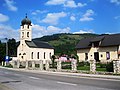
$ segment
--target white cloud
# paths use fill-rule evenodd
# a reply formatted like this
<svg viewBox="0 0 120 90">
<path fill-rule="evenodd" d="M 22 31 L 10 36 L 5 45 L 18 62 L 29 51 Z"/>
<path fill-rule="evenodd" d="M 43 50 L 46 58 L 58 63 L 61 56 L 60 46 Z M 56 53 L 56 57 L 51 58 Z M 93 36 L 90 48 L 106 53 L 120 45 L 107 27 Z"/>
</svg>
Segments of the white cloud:
<svg viewBox="0 0 120 90">
<path fill-rule="evenodd" d="M 46 27 L 38 25 L 33 24 L 32 27 L 33 25 L 33 38 L 41 37 L 45 35 L 51 35 L 57 33 L 69 33 L 70 32 L 70 28 L 69 27 L 63 28 L 56 27 L 54 26 L 50 26 Z"/>
<path fill-rule="evenodd" d="M 91 29 L 89 30 L 81 30 L 77 32 L 74 32 L 74 34 L 80 34 L 89 33 L 93 33 L 95 32 Z"/>
<path fill-rule="evenodd" d="M 120 0 L 110 0 L 110 2 L 116 4 L 116 5 L 120 5 Z"/>
<path fill-rule="evenodd" d="M 35 15 L 45 13 L 49 11 L 45 10 L 42 10 L 44 11 L 38 10 L 36 10 L 32 12 L 32 15 Z"/>
<path fill-rule="evenodd" d="M 86 6 L 88 4 L 84 4 L 80 3 L 76 4 L 75 1 L 71 0 L 68 0 L 64 5 L 66 7 L 68 7 L 73 8 Z"/>
<path fill-rule="evenodd" d="M 42 22 L 54 25 L 58 24 L 60 18 L 66 17 L 68 15 L 64 12 L 59 12 L 61 13 L 48 13 L 46 17 L 46 18 L 41 21 Z"/>
<path fill-rule="evenodd" d="M 64 4 L 66 0 L 48 0 L 50 1 L 46 2 L 46 5 L 57 5 Z"/>
<path fill-rule="evenodd" d="M 80 17 L 80 21 L 89 21 L 94 20 L 94 18 L 90 17 L 94 15 L 94 11 L 90 9 L 86 11 L 86 12 L 82 17 L 81 19 Z"/>
<path fill-rule="evenodd" d="M 1 12 L 0 14 L 0 22 L 5 22 L 9 20 L 9 17 L 5 15 L 4 16 Z"/>
<path fill-rule="evenodd" d="M 19 40 L 19 31 L 14 29 L 10 26 L 5 25 L 1 24 L 0 25 L 0 38 L 16 38 L 14 39 Z M 8 34 L 8 32 L 9 32 L 9 33 Z"/>
<path fill-rule="evenodd" d="M 83 3 L 77 3 L 73 0 L 48 0 L 50 1 L 46 2 L 46 5 L 63 5 L 65 7 L 74 8 L 79 7 L 83 7 L 87 5 L 86 3 L 82 4 Z"/>
<path fill-rule="evenodd" d="M 5 4 L 9 10 L 13 11 L 17 11 L 18 8 L 15 6 L 14 7 L 15 2 L 12 0 L 5 0 L 6 4 Z"/>
<path fill-rule="evenodd" d="M 116 16 L 116 17 L 113 18 L 115 19 L 120 19 L 120 16 Z"/>
<path fill-rule="evenodd" d="M 70 20 L 75 21 L 76 19 L 73 15 L 72 17 L 71 15 Z"/>
</svg>

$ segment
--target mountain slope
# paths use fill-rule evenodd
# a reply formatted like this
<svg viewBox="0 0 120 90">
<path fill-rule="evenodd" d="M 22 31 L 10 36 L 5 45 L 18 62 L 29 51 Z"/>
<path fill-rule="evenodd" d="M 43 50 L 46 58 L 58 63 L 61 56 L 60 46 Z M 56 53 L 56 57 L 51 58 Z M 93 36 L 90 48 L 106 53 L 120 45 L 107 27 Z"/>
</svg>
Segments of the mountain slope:
<svg viewBox="0 0 120 90">
<path fill-rule="evenodd" d="M 76 54 L 76 52 L 75 47 L 78 42 L 83 38 L 92 37 L 99 36 L 96 34 L 74 34 L 66 33 L 62 33 L 60 34 L 56 34 L 48 36 L 44 36 L 40 38 L 36 38 L 35 40 L 38 40 L 47 42 L 55 48 L 55 54 L 59 55 L 62 54 L 68 54 L 68 55 L 72 54 Z"/>
</svg>

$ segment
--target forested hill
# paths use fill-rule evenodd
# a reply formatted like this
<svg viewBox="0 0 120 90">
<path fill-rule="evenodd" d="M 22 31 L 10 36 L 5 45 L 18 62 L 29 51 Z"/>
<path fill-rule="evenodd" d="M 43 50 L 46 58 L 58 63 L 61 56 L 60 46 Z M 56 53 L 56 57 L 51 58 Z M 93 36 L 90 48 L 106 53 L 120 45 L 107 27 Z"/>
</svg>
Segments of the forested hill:
<svg viewBox="0 0 120 90">
<path fill-rule="evenodd" d="M 44 36 L 40 38 L 36 38 L 35 40 L 38 40 L 47 42 L 55 48 L 55 54 L 57 55 L 64 54 L 68 54 L 68 55 L 72 54 L 76 54 L 75 47 L 78 42 L 83 38 L 92 37 L 99 36 L 96 34 L 73 34 L 67 33 L 63 33 L 61 34 L 55 34 L 47 36 Z"/>
</svg>

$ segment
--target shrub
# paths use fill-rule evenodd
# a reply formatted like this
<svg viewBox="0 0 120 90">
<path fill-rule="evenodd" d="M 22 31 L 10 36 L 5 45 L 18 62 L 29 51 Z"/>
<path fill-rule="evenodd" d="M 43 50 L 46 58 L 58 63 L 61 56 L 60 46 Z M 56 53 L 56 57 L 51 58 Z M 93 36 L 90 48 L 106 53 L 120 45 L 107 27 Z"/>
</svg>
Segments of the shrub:
<svg viewBox="0 0 120 90">
<path fill-rule="evenodd" d="M 106 69 L 108 72 L 113 72 L 114 71 L 113 68 L 113 62 L 109 62 L 108 64 L 107 62 Z"/>
</svg>

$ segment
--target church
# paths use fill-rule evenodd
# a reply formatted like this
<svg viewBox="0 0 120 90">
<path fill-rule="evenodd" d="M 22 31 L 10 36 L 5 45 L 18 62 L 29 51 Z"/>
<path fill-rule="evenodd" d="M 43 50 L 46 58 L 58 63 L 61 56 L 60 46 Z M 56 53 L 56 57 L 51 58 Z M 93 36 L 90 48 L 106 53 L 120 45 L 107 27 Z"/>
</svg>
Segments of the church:
<svg viewBox="0 0 120 90">
<path fill-rule="evenodd" d="M 32 28 L 31 21 L 32 20 L 28 19 L 27 14 L 26 17 L 21 21 L 20 34 L 20 42 L 18 47 L 17 48 L 17 59 L 21 61 L 24 61 L 29 60 L 27 61 L 31 60 L 30 61 L 34 60 L 38 61 L 36 60 L 43 60 L 44 64 L 46 60 L 51 60 L 51 56 L 54 55 L 54 48 L 46 42 L 34 40 L 32 40 Z"/>
</svg>

